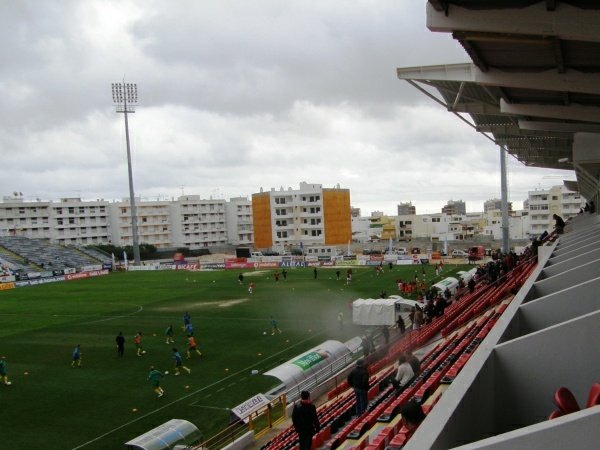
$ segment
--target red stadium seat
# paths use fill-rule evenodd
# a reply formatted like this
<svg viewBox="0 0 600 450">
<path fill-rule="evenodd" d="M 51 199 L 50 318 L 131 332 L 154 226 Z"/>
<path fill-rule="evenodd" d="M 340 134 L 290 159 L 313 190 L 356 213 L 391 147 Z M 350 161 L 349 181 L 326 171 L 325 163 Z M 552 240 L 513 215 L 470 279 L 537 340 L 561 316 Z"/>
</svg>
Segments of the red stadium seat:
<svg viewBox="0 0 600 450">
<path fill-rule="evenodd" d="M 564 415 L 560 410 L 555 410 L 549 415 L 548 420 L 552 420 L 556 418 L 560 417 Z"/>
<path fill-rule="evenodd" d="M 592 407 L 598 405 L 600 405 L 600 383 L 594 383 L 591 388 L 588 397 L 586 405 L 587 408 Z"/>
<path fill-rule="evenodd" d="M 571 391 L 565 387 L 559 387 L 556 391 L 554 395 L 554 403 L 563 414 L 569 414 L 580 410 L 578 403 Z"/>
</svg>

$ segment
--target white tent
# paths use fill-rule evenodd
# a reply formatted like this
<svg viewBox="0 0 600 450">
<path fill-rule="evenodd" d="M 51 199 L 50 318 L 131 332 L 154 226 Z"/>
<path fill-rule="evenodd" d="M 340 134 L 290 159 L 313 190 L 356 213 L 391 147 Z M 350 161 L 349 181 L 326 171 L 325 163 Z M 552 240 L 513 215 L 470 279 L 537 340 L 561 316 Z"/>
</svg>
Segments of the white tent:
<svg viewBox="0 0 600 450">
<path fill-rule="evenodd" d="M 386 299 L 358 299 L 353 302 L 353 323 L 360 325 L 367 325 L 371 326 L 378 325 L 394 325 L 396 318 L 395 304 L 398 299 L 390 298 Z"/>
<path fill-rule="evenodd" d="M 445 291 L 447 287 L 454 296 L 455 293 L 458 285 L 458 281 L 456 278 L 452 277 L 448 277 L 433 285 L 432 287 L 439 289 L 443 294 Z"/>
</svg>

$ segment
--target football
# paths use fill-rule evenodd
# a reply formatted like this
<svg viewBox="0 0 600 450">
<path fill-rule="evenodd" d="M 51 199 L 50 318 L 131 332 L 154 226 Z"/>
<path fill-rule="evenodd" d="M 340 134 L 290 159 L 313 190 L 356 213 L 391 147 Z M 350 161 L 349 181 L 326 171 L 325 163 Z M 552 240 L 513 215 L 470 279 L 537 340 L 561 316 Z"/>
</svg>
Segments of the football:
<svg viewBox="0 0 600 450">
<path fill-rule="evenodd" d="M 265 331 L 263 331 L 263 335 L 267 335 L 267 332 Z"/>
<path fill-rule="evenodd" d="M 169 374 L 169 371 L 164 371 L 164 374 L 167 375 Z"/>
<path fill-rule="evenodd" d="M 140 353 L 145 354 L 146 354 L 146 351 L 144 350 Z"/>
<path fill-rule="evenodd" d="M 7 384 L 5 385 L 10 385 L 13 383 L 9 381 L 5 383 Z"/>
</svg>

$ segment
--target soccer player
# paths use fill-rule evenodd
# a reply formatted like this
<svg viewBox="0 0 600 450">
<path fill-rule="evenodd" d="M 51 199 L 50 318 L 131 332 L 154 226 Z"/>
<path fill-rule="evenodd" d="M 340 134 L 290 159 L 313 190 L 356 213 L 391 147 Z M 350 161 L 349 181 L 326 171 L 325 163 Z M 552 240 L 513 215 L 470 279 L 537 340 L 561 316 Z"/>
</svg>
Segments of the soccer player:
<svg viewBox="0 0 600 450">
<path fill-rule="evenodd" d="M 165 329 L 166 344 L 172 344 L 175 342 L 174 339 L 174 332 L 173 327 L 174 326 L 170 325 Z"/>
<path fill-rule="evenodd" d="M 250 282 L 248 287 L 248 291 L 250 295 L 252 295 L 254 291 L 255 285 L 255 283 L 254 282 Z"/>
<path fill-rule="evenodd" d="M 153 387 L 158 396 L 158 398 L 162 397 L 164 395 L 164 391 L 160 386 L 160 381 L 163 376 L 163 374 L 152 366 L 150 366 L 149 371 L 150 369 L 148 376 L 148 380 L 152 382 Z"/>
<path fill-rule="evenodd" d="M 195 339 L 193 336 L 189 336 L 188 339 L 188 349 L 186 353 L 187 360 L 191 357 L 191 353 L 192 351 L 196 352 L 199 356 L 203 356 L 202 355 L 201 351 L 197 348 L 197 344 Z"/>
<path fill-rule="evenodd" d="M 142 333 L 140 330 L 137 335 L 134 338 L 134 345 L 135 343 L 137 353 L 136 353 L 138 357 L 145 353 L 142 349 Z"/>
<path fill-rule="evenodd" d="M 187 336 L 193 336 L 194 332 L 193 324 L 189 323 L 186 326 L 185 331 Z"/>
<path fill-rule="evenodd" d="M 271 327 L 272 327 L 271 331 L 272 331 L 271 335 L 274 335 L 277 331 L 280 335 L 282 332 L 278 327 L 277 321 L 271 315 Z"/>
<path fill-rule="evenodd" d="M 172 349 L 173 353 L 173 357 L 175 360 L 175 376 L 177 376 L 181 373 L 179 369 L 180 367 L 187 371 L 188 375 L 189 374 L 191 373 L 191 369 L 188 368 L 182 364 L 183 359 L 181 355 L 178 351 L 176 347 Z"/>
<path fill-rule="evenodd" d="M 7 357 L 3 356 L 0 359 L 0 382 L 5 385 L 7 386 L 13 384 L 8 380 L 7 371 L 7 365 L 6 358 Z"/>
<path fill-rule="evenodd" d="M 187 325 L 191 323 L 191 317 L 189 313 L 187 312 L 185 312 L 183 317 L 183 321 L 184 323 L 182 327 L 182 330 L 185 330 L 187 326 Z"/>
<path fill-rule="evenodd" d="M 77 367 L 81 367 L 81 363 L 82 359 L 80 344 L 78 344 L 74 349 L 72 353 L 72 364 L 71 364 L 73 368 Z"/>
</svg>

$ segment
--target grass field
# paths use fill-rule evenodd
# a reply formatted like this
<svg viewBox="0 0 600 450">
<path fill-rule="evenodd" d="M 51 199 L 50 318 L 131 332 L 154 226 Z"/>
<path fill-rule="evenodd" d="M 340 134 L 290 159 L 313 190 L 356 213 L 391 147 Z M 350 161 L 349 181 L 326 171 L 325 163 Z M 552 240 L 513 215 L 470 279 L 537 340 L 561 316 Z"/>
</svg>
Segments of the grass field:
<svg viewBox="0 0 600 450">
<path fill-rule="evenodd" d="M 194 423 L 207 438 L 228 424 L 228 410 L 256 393 L 268 391 L 278 381 L 262 375 L 251 376 L 254 368 L 261 373 L 328 339 L 344 340 L 361 333 L 359 328 L 351 325 L 350 302 L 359 297 L 378 297 L 382 290 L 396 294 L 395 279 L 414 277 L 414 266 L 397 266 L 377 277 L 372 268 L 355 268 L 351 286 L 335 279 L 335 270 L 320 268 L 318 279 L 314 281 L 312 269 L 290 269 L 287 281 L 274 282 L 271 271 L 247 273 L 244 287 L 237 282 L 238 271 L 204 272 L 167 271 L 118 273 L 92 279 L 43 285 L 0 292 L 0 355 L 6 355 L 11 386 L 0 386 L 0 448 L 15 450 L 30 448 L 59 449 L 119 449 L 127 441 L 172 418 L 186 419 Z M 176 347 L 185 352 L 185 340 L 180 328 L 184 311 L 190 312 L 203 358 L 193 357 L 184 363 L 193 370 L 190 375 L 173 376 L 172 346 L 165 344 L 164 330 L 170 323 L 176 327 Z M 166 394 L 159 400 L 146 379 L 149 365 L 172 372 L 161 381 Z M 132 340 L 137 331 L 143 331 L 145 356 L 136 357 Z M 117 358 L 115 337 L 120 330 L 126 337 L 125 358 Z M 78 343 L 82 349 L 82 368 L 71 368 L 71 352 Z M 271 315 L 277 320 L 284 333 L 273 336 L 269 333 Z M 347 326 L 340 332 L 336 319 L 338 311 L 344 311 Z M 443 278 L 465 267 L 447 265 Z M 255 293 L 250 297 L 245 286 L 252 279 L 256 284 Z M 428 284 L 434 281 L 434 269 L 427 266 Z"/>
</svg>

